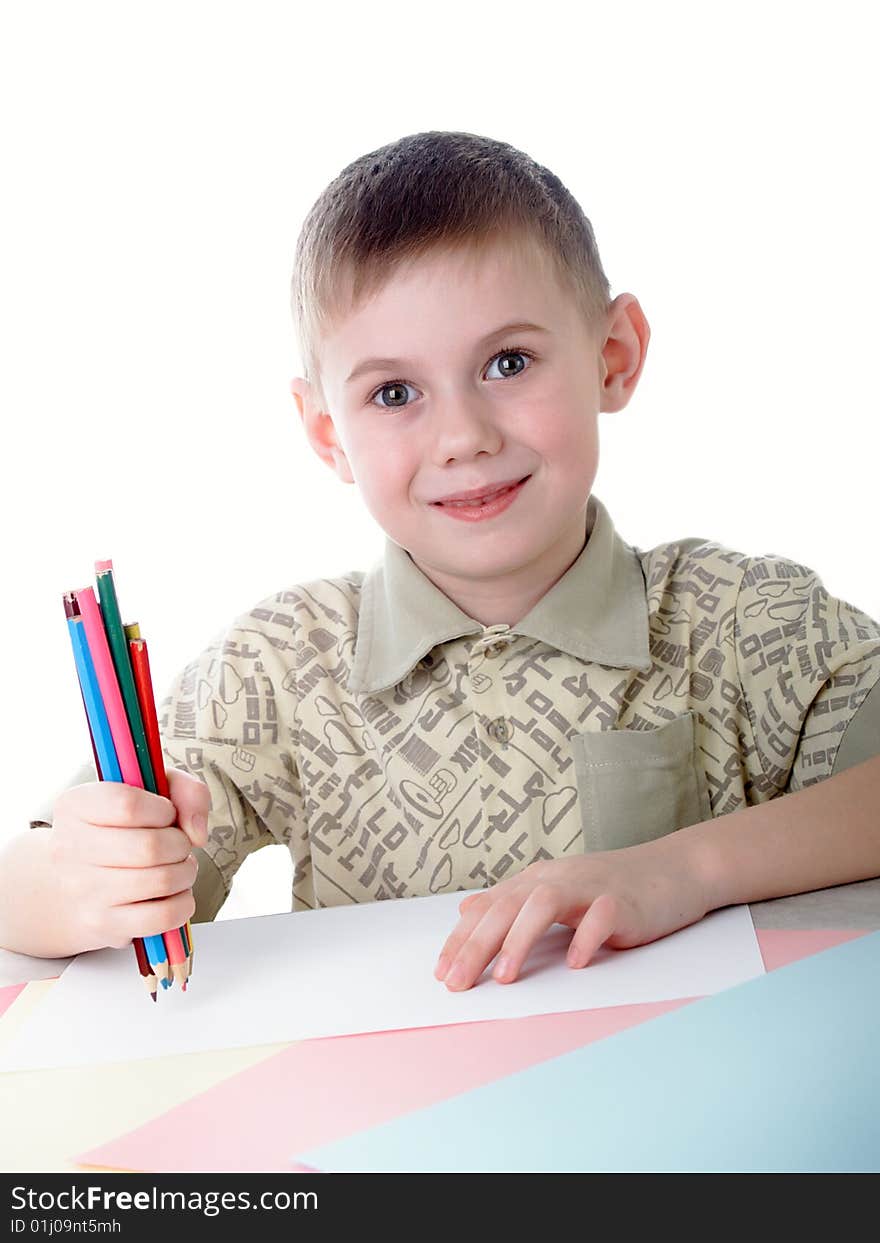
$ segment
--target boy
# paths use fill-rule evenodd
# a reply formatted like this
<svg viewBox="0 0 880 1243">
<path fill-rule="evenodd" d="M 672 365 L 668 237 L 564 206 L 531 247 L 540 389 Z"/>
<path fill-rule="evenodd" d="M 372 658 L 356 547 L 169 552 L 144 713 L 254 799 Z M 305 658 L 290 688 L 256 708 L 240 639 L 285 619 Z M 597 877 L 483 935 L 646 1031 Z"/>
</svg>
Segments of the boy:
<svg viewBox="0 0 880 1243">
<path fill-rule="evenodd" d="M 241 615 L 176 680 L 162 713 L 173 800 L 90 780 L 61 794 L 44 825 L 7 848 L 0 891 L 0 944 L 35 954 L 67 954 L 215 916 L 245 855 L 265 844 L 285 842 L 294 858 L 293 909 L 469 889 L 434 972 L 450 989 L 469 988 L 496 955 L 495 978 L 512 982 L 537 938 L 555 921 L 575 929 L 567 961 L 583 967 L 602 943 L 630 947 L 682 928 L 717 907 L 833 885 L 880 874 L 880 842 L 874 813 L 880 782 L 880 627 L 857 608 L 829 596 L 815 572 L 776 555 L 751 557 L 695 537 L 641 552 L 623 542 L 592 488 L 598 462 L 597 416 L 625 408 L 640 378 L 650 333 L 636 297 L 611 298 L 588 220 L 557 178 L 513 147 L 471 134 L 433 132 L 410 136 L 355 161 L 324 191 L 308 215 L 298 244 L 293 301 L 306 375 L 291 385 L 310 445 L 344 483 L 355 483 L 387 536 L 384 560 L 371 570 L 294 586 Z"/>
</svg>

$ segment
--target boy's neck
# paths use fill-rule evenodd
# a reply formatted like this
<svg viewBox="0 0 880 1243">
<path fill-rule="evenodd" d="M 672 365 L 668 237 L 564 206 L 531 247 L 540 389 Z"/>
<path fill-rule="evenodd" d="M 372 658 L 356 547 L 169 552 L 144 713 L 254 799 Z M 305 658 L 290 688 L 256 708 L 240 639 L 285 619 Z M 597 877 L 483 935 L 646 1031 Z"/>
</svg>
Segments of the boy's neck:
<svg viewBox="0 0 880 1243">
<path fill-rule="evenodd" d="M 534 559 L 516 570 L 496 578 L 458 577 L 424 564 L 410 552 L 410 557 L 426 577 L 467 615 L 485 626 L 505 623 L 513 627 L 524 617 L 567 571 L 583 550 L 589 537 L 585 510 L 552 546 L 544 550 Z"/>
</svg>

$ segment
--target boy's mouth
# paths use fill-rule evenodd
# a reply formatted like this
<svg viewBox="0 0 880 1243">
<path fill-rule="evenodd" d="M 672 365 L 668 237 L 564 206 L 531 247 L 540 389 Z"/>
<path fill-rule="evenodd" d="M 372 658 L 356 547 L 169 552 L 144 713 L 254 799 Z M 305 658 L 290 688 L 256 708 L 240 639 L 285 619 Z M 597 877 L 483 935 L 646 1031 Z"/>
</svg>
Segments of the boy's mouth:
<svg viewBox="0 0 880 1243">
<path fill-rule="evenodd" d="M 430 503 L 439 506 L 478 508 L 490 501 L 512 491 L 527 480 L 531 476 L 527 476 L 489 487 L 481 491 L 464 492 Z"/>
<path fill-rule="evenodd" d="M 478 522 L 493 518 L 502 513 L 512 505 L 527 481 L 532 476 L 528 475 L 519 479 L 497 486 L 493 490 L 461 500 L 449 498 L 443 501 L 436 501 L 431 504 L 440 509 L 450 517 L 469 522 Z"/>
</svg>

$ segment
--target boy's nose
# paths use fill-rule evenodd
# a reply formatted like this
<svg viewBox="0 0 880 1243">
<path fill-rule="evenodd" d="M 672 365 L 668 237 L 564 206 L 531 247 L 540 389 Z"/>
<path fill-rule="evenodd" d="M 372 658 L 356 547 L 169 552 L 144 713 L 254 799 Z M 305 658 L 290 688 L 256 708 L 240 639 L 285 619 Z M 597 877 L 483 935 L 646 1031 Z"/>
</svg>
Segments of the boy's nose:
<svg viewBox="0 0 880 1243">
<path fill-rule="evenodd" d="M 497 421 L 496 413 L 491 404 L 478 398 L 458 396 L 442 403 L 437 407 L 433 430 L 435 455 L 443 464 L 452 458 L 470 457 L 481 451 L 495 453 L 503 440 Z"/>
</svg>

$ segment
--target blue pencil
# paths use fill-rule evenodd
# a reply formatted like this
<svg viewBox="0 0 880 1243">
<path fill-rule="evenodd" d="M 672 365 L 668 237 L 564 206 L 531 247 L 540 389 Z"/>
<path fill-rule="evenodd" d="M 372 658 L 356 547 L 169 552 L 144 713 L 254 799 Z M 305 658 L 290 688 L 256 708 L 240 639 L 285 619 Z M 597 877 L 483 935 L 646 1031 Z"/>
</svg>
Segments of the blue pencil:
<svg viewBox="0 0 880 1243">
<path fill-rule="evenodd" d="M 142 937 L 150 964 L 154 968 L 157 978 L 161 983 L 163 989 L 169 988 L 171 984 L 168 956 L 163 937 L 159 936 L 148 936 Z"/>
<path fill-rule="evenodd" d="M 86 637 L 84 626 L 73 593 L 65 593 L 64 604 L 74 657 L 89 726 L 97 755 L 102 779 L 122 783 L 122 777 L 108 721 Z"/>
</svg>

